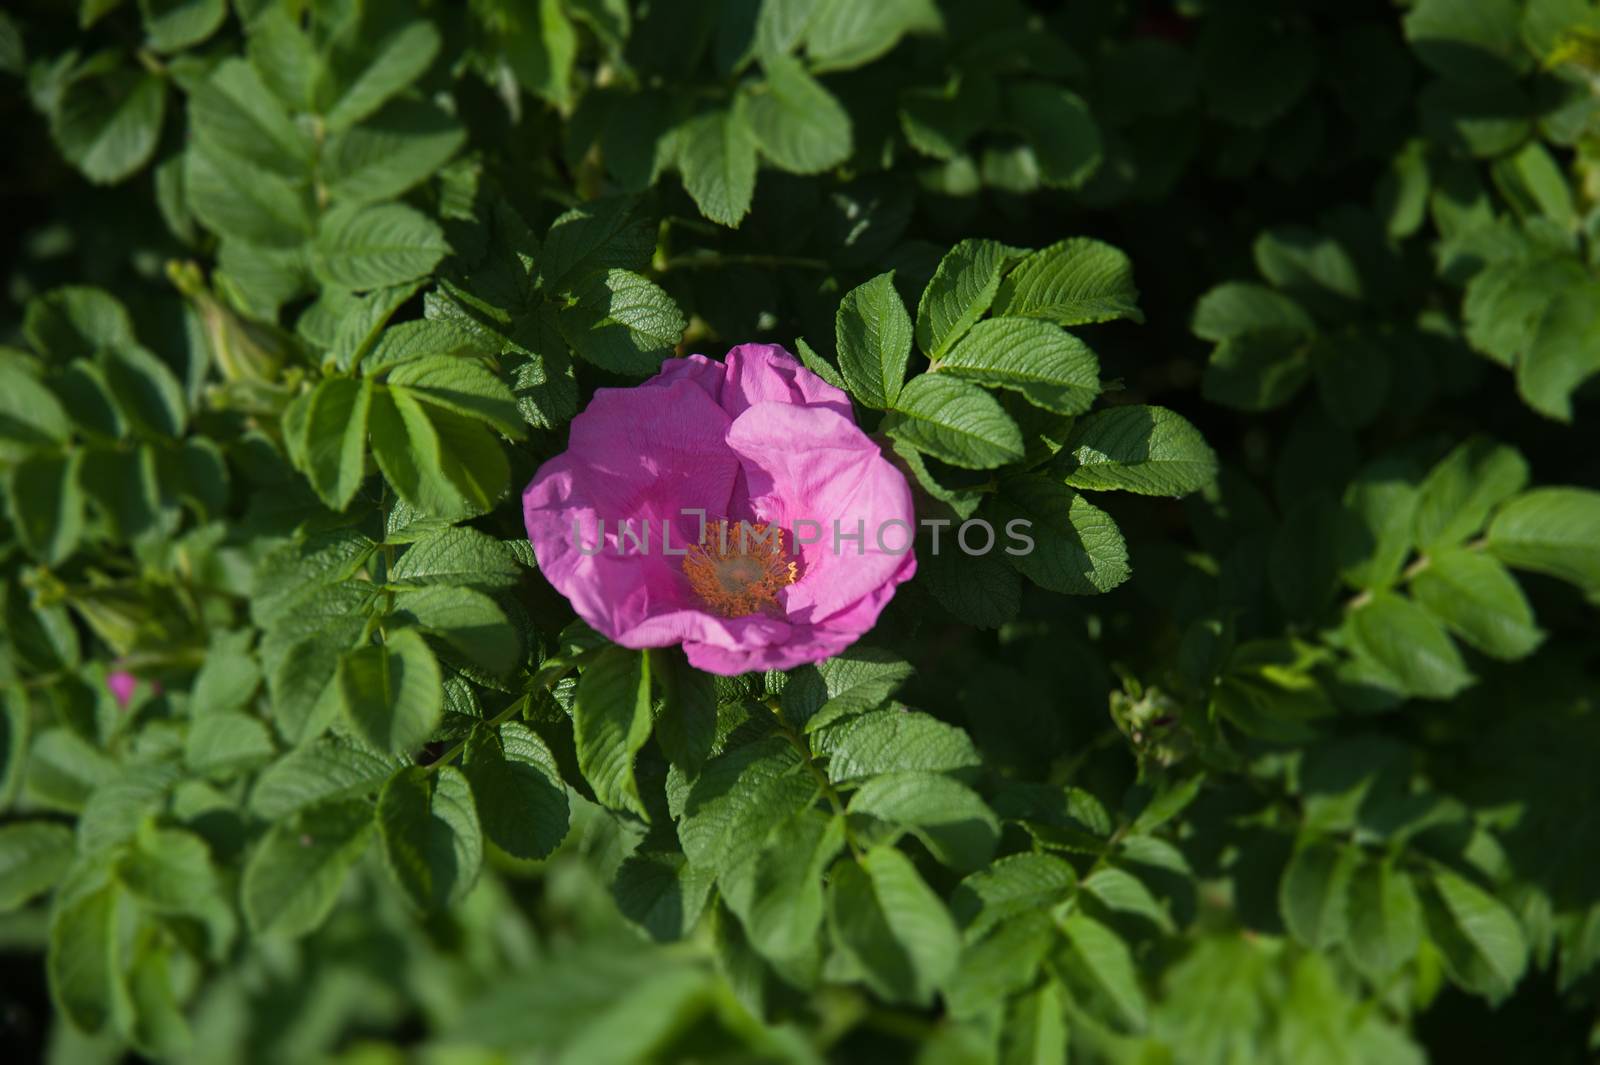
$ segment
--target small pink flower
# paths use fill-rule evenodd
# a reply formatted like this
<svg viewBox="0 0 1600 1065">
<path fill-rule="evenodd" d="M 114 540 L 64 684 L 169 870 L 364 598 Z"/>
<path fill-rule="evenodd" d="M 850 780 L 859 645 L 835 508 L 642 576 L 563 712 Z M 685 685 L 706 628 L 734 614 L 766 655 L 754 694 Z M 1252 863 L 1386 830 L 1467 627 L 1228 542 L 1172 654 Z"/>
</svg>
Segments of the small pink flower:
<svg viewBox="0 0 1600 1065">
<path fill-rule="evenodd" d="M 588 409 L 572 421 L 568 450 L 542 466 L 524 493 L 525 521 L 540 569 L 588 624 L 621 645 L 637 649 L 682 644 L 692 665 L 721 675 L 792 667 L 834 656 L 871 628 L 897 585 L 914 575 L 912 496 L 904 477 L 856 425 L 848 398 L 775 345 L 745 344 L 730 351 L 724 364 L 696 355 L 668 361 L 656 376 L 634 388 L 598 389 Z"/>
<path fill-rule="evenodd" d="M 119 710 L 126 710 L 136 691 L 140 680 L 132 673 L 125 670 L 115 670 L 107 674 L 106 685 L 116 702 Z"/>
</svg>

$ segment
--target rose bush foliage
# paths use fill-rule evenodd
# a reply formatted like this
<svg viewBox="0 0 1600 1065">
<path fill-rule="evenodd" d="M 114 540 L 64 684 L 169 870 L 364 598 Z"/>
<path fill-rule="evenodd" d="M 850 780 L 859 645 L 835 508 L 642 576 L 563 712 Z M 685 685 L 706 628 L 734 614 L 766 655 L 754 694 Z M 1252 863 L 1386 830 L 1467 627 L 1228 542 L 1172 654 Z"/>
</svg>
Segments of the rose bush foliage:
<svg viewBox="0 0 1600 1065">
<path fill-rule="evenodd" d="M 1585 1061 L 1594 1053 L 1600 970 L 1599 706 L 1600 480 L 1595 435 L 1600 12 L 1585 0 L 1417 0 L 1399 5 L 1211 0 L 1054 5 L 962 0 L 328 0 L 26 0 L 0 14 L 8 131 L 6 310 L 0 326 L 0 907 L 7 940 L 5 1035 L 27 1061 L 430 1061 L 1420 1062 L 1427 1059 Z M 819 417 L 920 521 L 914 567 L 876 575 L 844 637 L 792 658 L 702 658 L 616 614 L 627 580 L 575 585 L 528 538 L 520 496 L 539 471 L 627 477 L 656 460 L 660 426 L 689 424 L 768 470 Z M 748 397 L 725 379 L 770 344 L 798 356 L 807 386 L 736 433 Z M 1030 552 L 968 550 L 1016 520 L 1031 528 Z M 585 451 L 610 409 L 633 450 Z"/>
</svg>

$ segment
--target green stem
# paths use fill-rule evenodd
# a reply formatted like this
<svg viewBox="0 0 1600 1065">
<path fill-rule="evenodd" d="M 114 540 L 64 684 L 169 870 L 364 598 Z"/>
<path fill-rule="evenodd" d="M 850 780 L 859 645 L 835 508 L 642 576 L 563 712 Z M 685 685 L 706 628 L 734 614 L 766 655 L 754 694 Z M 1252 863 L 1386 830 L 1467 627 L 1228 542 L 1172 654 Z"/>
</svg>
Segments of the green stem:
<svg viewBox="0 0 1600 1065">
<path fill-rule="evenodd" d="M 572 669 L 577 664 L 576 661 L 553 671 L 543 679 L 535 690 L 527 692 L 519 699 L 515 700 L 495 715 L 481 723 L 488 728 L 497 728 L 528 708 L 536 691 L 548 691 L 558 684 Z M 425 767 L 431 772 L 440 769 L 462 754 L 470 737 L 470 733 L 468 738 L 463 739 L 431 762 Z"/>
<path fill-rule="evenodd" d="M 779 730 L 799 755 L 803 763 L 816 782 L 834 813 L 843 824 L 846 842 L 857 860 L 865 856 L 850 830 L 843 800 L 823 769 L 815 760 L 803 735 L 785 720 L 781 711 L 781 706 L 777 699 L 769 698 L 765 703 L 772 712 Z"/>
<path fill-rule="evenodd" d="M 528 706 L 532 695 L 526 695 L 514 701 L 493 717 L 482 723 L 491 729 L 499 727 Z M 425 767 L 431 772 L 439 770 L 462 754 L 470 737 L 470 733 L 468 739 L 463 739 Z"/>
<path fill-rule="evenodd" d="M 1402 572 L 1397 583 L 1407 584 L 1433 564 L 1433 557 L 1424 553 L 1417 556 Z M 1361 608 L 1371 601 L 1374 593 L 1369 588 L 1357 594 L 1346 602 L 1345 607 L 1347 611 Z M 1461 545 L 1460 550 L 1472 552 L 1482 552 L 1488 547 L 1487 536 L 1480 536 Z"/>
<path fill-rule="evenodd" d="M 823 260 L 813 258 L 760 254 L 689 254 L 670 257 L 662 261 L 656 269 L 660 273 L 676 270 L 716 268 L 731 266 L 751 266 L 771 268 L 793 267 L 806 269 L 825 270 L 829 268 L 829 264 Z"/>
</svg>

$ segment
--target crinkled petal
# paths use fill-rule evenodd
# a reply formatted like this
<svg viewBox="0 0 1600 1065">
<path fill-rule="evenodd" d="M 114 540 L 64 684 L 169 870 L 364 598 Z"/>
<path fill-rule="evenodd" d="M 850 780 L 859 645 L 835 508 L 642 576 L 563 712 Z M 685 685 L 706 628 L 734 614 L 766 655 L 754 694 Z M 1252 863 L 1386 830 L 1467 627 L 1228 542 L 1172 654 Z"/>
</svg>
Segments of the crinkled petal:
<svg viewBox="0 0 1600 1065">
<path fill-rule="evenodd" d="M 847 394 L 819 378 L 779 345 L 744 344 L 732 348 L 726 357 L 726 373 L 720 401 L 731 417 L 737 418 L 749 408 L 762 403 L 775 403 L 806 407 L 819 407 L 833 411 L 853 421 L 853 412 Z"/>
<path fill-rule="evenodd" d="M 726 512 L 740 465 L 724 442 L 728 417 L 699 384 L 684 379 L 651 389 L 599 389 L 588 409 L 573 420 L 569 450 L 543 465 L 524 493 L 525 522 L 540 570 L 590 625 L 613 639 L 657 614 L 693 607 L 677 558 L 661 549 L 662 520 L 672 521 L 674 548 L 684 548 L 699 522 L 679 516 L 686 507 L 715 515 Z M 650 522 L 649 550 L 623 549 L 618 525 L 625 520 L 641 533 Z M 597 537 L 604 521 L 604 543 Z"/>
<path fill-rule="evenodd" d="M 781 619 L 757 615 L 726 618 L 692 606 L 647 617 L 637 625 L 616 635 L 615 642 L 633 648 L 657 647 L 691 643 L 731 652 L 756 649 L 785 642 L 790 638 L 793 627 Z"/>
<path fill-rule="evenodd" d="M 761 521 L 776 522 L 794 534 L 792 545 L 800 553 L 800 579 L 783 592 L 782 606 L 791 623 L 815 623 L 840 611 L 893 580 L 910 554 L 916 525 L 910 489 L 902 473 L 884 458 L 880 450 L 851 420 L 825 408 L 804 408 L 775 402 L 755 405 L 734 420 L 727 441 L 742 463 L 751 507 Z"/>
<path fill-rule="evenodd" d="M 643 383 L 641 387 L 656 387 L 665 386 L 681 380 L 691 381 L 703 389 L 713 401 L 720 404 L 726 370 L 723 364 L 698 354 L 694 354 L 681 358 L 671 358 L 664 360 L 658 373 Z"/>
</svg>

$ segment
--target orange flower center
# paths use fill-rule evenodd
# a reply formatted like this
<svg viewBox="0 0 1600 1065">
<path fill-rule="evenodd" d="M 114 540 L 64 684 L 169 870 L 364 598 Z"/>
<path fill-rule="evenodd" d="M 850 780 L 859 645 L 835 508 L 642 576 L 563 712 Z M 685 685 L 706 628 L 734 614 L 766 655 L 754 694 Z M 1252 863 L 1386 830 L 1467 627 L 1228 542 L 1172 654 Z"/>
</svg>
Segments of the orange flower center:
<svg viewBox="0 0 1600 1065">
<path fill-rule="evenodd" d="M 777 605 L 777 592 L 797 580 L 797 564 L 788 557 L 781 528 L 763 523 L 717 521 L 706 523 L 701 544 L 689 546 L 681 564 L 692 590 L 713 611 L 725 617 L 738 617 L 760 612 L 765 608 Z"/>
</svg>

